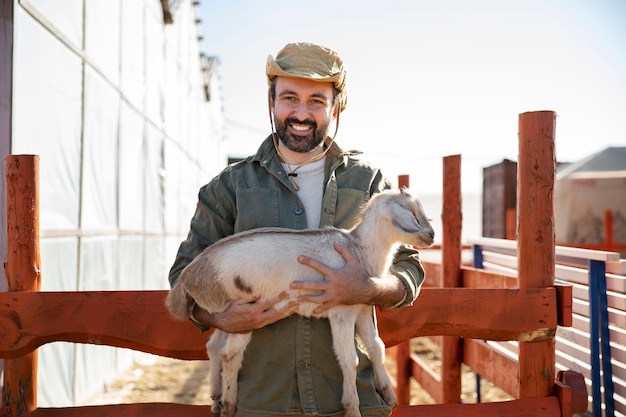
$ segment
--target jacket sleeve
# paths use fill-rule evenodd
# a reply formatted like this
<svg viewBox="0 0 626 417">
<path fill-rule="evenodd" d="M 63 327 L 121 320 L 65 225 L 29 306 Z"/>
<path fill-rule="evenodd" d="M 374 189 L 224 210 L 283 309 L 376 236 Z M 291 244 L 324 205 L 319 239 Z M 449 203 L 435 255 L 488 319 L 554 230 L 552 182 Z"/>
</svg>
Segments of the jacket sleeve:
<svg viewBox="0 0 626 417">
<path fill-rule="evenodd" d="M 190 223 L 190 228 L 186 239 L 180 245 L 168 277 L 170 286 L 174 285 L 183 269 L 198 255 L 207 247 L 224 237 L 233 234 L 235 219 L 235 199 L 230 190 L 227 170 L 199 190 L 197 206 Z"/>
<path fill-rule="evenodd" d="M 407 245 L 402 245 L 396 254 L 392 265 L 390 268 L 390 272 L 399 278 L 406 288 L 406 294 L 405 299 L 391 308 L 398 308 L 408 306 L 413 304 L 419 294 L 422 285 L 425 279 L 425 272 L 421 263 L 418 251 Z"/>
</svg>

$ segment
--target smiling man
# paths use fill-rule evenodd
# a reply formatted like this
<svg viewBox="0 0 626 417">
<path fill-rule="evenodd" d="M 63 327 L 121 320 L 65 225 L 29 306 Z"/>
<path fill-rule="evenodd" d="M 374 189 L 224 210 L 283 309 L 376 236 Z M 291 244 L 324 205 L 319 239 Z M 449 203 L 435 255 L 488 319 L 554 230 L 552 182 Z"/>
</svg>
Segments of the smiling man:
<svg viewBox="0 0 626 417">
<path fill-rule="evenodd" d="M 342 61 L 336 52 L 318 44 L 302 42 L 288 44 L 274 57 L 268 57 L 266 68 L 270 120 L 272 132 L 262 143 L 256 154 L 226 168 L 199 191 L 196 211 L 191 221 L 188 237 L 180 246 L 169 276 L 170 283 L 174 285 L 180 273 L 204 248 L 231 234 L 260 227 L 275 226 L 295 229 L 318 228 L 331 226 L 348 229 L 354 226 L 362 209 L 371 196 L 392 186 L 379 170 L 355 157 L 355 153 L 343 151 L 334 141 L 339 125 L 339 116 L 346 106 L 346 74 Z M 238 377 L 239 387 L 236 416 L 342 416 L 342 375 L 332 348 L 329 320 L 293 315 L 294 301 L 279 310 L 273 307 L 286 293 L 276 299 L 258 303 L 255 295 L 232 302 L 224 312 L 210 314 L 193 303 L 188 317 L 202 332 L 213 327 L 232 333 L 254 331 Z M 328 268 L 322 259 L 301 258 L 301 262 L 322 273 L 326 278 L 324 282 L 309 283 L 301 281 L 292 283 L 292 288 L 316 290 L 316 294 L 305 299 L 317 303 L 317 313 L 340 304 L 369 304 L 387 308 L 397 308 L 411 304 L 417 296 L 425 275 L 417 251 L 407 247 L 399 249 L 388 276 L 370 277 L 348 250 L 337 247 L 346 262 L 341 269 Z M 371 363 L 359 347 L 358 386 L 362 416 L 389 416 L 391 409 L 374 388 Z"/>
</svg>

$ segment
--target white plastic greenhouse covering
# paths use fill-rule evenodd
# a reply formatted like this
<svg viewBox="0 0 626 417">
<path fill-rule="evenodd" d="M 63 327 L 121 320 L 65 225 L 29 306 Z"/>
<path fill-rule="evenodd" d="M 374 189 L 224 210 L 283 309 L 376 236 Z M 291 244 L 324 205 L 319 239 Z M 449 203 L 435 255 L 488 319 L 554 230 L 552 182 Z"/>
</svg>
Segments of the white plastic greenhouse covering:
<svg viewBox="0 0 626 417">
<path fill-rule="evenodd" d="M 203 72 L 196 23 L 195 7 L 190 0 L 175 2 L 173 24 L 164 24 L 161 1 L 155 0 L 107 1 L 59 0 L 15 0 L 12 142 L 10 148 L 12 154 L 36 154 L 40 156 L 40 214 L 42 273 L 42 290 L 64 291 L 130 289 L 168 289 L 167 273 L 180 243 L 187 233 L 199 187 L 225 166 L 227 160 L 223 138 L 224 120 L 217 74 Z M 53 343 L 39 350 L 38 403 L 41 408 L 83 404 L 121 371 L 131 365 L 138 353 L 104 346 Z M 208 83 L 210 101 L 205 92 Z"/>
</svg>

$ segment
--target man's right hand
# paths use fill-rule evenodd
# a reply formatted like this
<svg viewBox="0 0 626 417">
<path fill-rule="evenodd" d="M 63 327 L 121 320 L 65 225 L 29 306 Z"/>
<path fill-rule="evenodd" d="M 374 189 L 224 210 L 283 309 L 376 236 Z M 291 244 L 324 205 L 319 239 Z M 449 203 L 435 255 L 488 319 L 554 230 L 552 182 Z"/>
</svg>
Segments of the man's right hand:
<svg viewBox="0 0 626 417">
<path fill-rule="evenodd" d="M 217 313 L 209 313 L 197 305 L 194 309 L 194 318 L 200 322 L 229 333 L 244 333 L 264 327 L 288 316 L 296 312 L 298 308 L 298 301 L 294 300 L 289 301 L 279 308 L 275 308 L 276 304 L 285 299 L 289 296 L 287 292 L 282 292 L 274 298 L 260 302 L 258 296 L 233 300 L 224 311 Z"/>
</svg>

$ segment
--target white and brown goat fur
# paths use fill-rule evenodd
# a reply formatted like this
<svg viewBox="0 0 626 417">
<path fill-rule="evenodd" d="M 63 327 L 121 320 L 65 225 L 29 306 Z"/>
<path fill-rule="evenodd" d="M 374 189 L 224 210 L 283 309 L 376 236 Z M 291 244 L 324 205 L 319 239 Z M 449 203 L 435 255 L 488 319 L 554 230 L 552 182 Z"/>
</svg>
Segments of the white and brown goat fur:
<svg viewBox="0 0 626 417">
<path fill-rule="evenodd" d="M 272 298 L 284 291 L 289 291 L 291 300 L 297 298 L 301 291 L 290 289 L 290 283 L 299 280 L 324 280 L 323 276 L 297 261 L 298 255 L 306 255 L 319 260 L 334 268 L 342 267 L 346 262 L 333 246 L 335 242 L 349 249 L 372 278 L 386 275 L 400 243 L 426 248 L 433 243 L 434 232 L 420 202 L 405 190 L 388 190 L 374 195 L 367 205 L 357 225 L 350 230 L 331 228 L 301 231 L 279 228 L 260 228 L 229 236 L 208 247 L 185 268 L 167 296 L 166 305 L 173 317 L 185 321 L 188 317 L 188 307 L 191 299 L 210 313 L 224 311 L 231 300 L 257 295 L 263 300 Z M 355 330 L 371 361 L 376 388 L 389 406 L 396 407 L 397 400 L 389 377 L 384 367 L 384 345 L 378 334 L 372 305 L 339 305 L 320 315 L 312 314 L 317 304 L 301 301 L 297 313 L 306 316 L 329 317 L 334 350 L 343 374 L 343 388 L 342 403 L 348 417 L 360 417 L 358 393 L 356 387 L 356 364 L 358 360 L 354 344 Z M 237 379 L 244 352 L 252 333 L 230 334 L 216 329 L 207 344 L 208 355 L 212 361 L 210 369 L 210 387 L 214 414 L 229 417 L 234 414 L 237 396 Z"/>
</svg>

